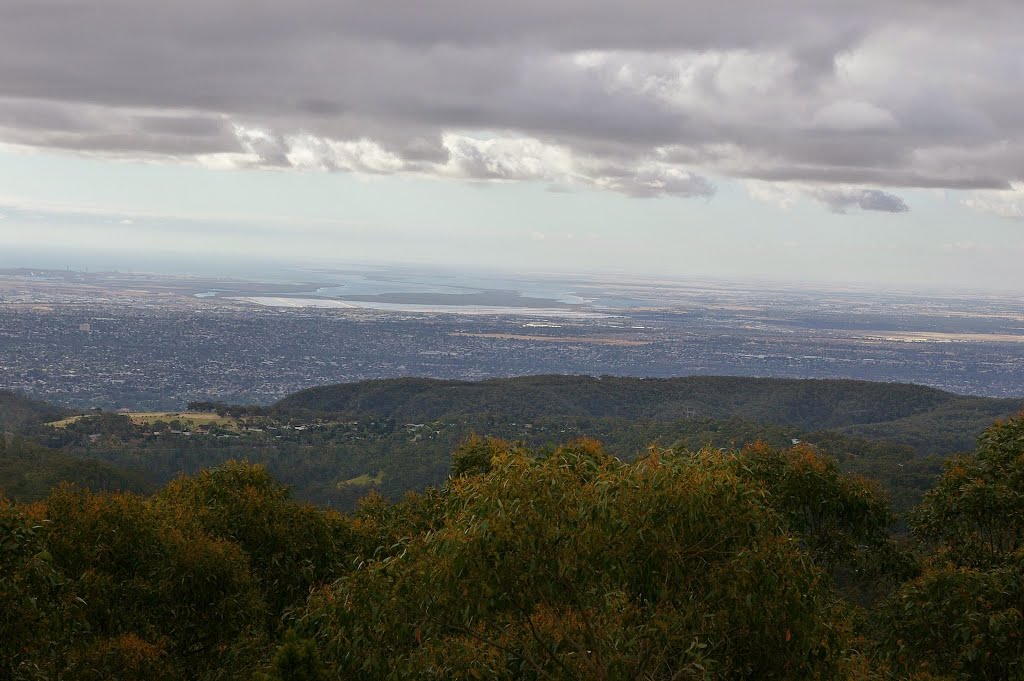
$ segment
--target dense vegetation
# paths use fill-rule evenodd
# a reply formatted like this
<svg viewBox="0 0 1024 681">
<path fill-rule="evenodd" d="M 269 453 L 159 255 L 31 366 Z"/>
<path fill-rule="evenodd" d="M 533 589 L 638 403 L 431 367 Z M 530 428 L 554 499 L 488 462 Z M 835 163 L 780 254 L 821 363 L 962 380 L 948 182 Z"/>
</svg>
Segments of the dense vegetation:
<svg viewBox="0 0 1024 681">
<path fill-rule="evenodd" d="M 0 465 L 0 486 L 13 498 L 25 501 L 41 498 L 48 488 L 41 481 L 71 480 L 95 489 L 145 490 L 166 483 L 183 473 L 188 474 L 238 458 L 265 465 L 273 475 L 293 488 L 298 498 L 348 511 L 371 488 L 390 499 L 399 499 L 405 492 L 443 483 L 448 474 L 450 453 L 464 438 L 477 434 L 522 442 L 535 449 L 552 449 L 558 442 L 579 437 L 594 437 L 604 442 L 609 453 L 628 461 L 644 453 L 649 445 L 697 450 L 704 448 L 738 448 L 760 440 L 776 446 L 788 445 L 796 438 L 836 457 L 844 470 L 864 473 L 880 479 L 890 491 L 898 509 L 905 510 L 917 503 L 940 469 L 939 459 L 918 456 L 911 447 L 824 431 L 809 433 L 792 426 L 753 423 L 737 420 L 689 419 L 671 422 L 614 418 L 545 417 L 528 424 L 507 421 L 496 416 L 465 416 L 419 424 L 400 424 L 391 419 L 347 422 L 283 420 L 274 416 L 242 417 L 229 423 L 196 426 L 177 420 L 140 424 L 123 415 L 98 413 L 58 428 L 40 427 L 28 432 L 38 441 L 48 444 L 49 459 L 41 460 L 31 475 L 41 482 L 27 489 L 21 482 L 22 473 L 16 465 L 7 471 Z M 120 486 L 96 486 L 92 480 L 52 466 L 49 462 L 101 463 L 125 482 Z"/>
<path fill-rule="evenodd" d="M 0 392 L 0 498 L 0 574 L 0 679 L 95 679 L 676 678 L 1013 678 L 1021 674 L 1024 580 L 1024 417 L 986 429 L 974 453 L 941 460 L 971 447 L 986 423 L 1019 410 L 1021 401 L 963 397 L 916 386 L 854 382 L 716 378 L 655 380 L 572 377 L 534 377 L 471 383 L 406 379 L 307 390 L 269 407 L 193 404 L 223 417 L 134 420 L 121 414 L 92 413 L 50 426 L 67 411 Z"/>
<path fill-rule="evenodd" d="M 917 385 L 841 380 L 782 379 L 698 376 L 666 379 L 572 376 L 532 376 L 472 382 L 413 378 L 371 381 L 319 387 L 297 393 L 277 403 L 271 411 L 288 414 L 331 415 L 343 418 L 392 418 L 401 423 L 447 419 L 468 414 L 498 414 L 506 421 L 527 422 L 547 416 L 574 417 L 612 417 L 632 420 L 677 421 L 686 417 L 790 425 L 805 430 L 834 430 L 912 445 L 922 453 L 965 451 L 973 447 L 974 439 L 990 422 L 1024 409 L 1024 400 L 963 396 Z"/>
<path fill-rule="evenodd" d="M 0 490 L 11 499 L 27 501 L 44 498 L 53 487 L 64 481 L 72 481 L 92 490 L 121 491 L 132 490 L 141 492 L 153 490 L 157 486 L 149 482 L 149 477 L 145 474 L 116 467 L 101 461 L 77 457 L 68 453 L 43 447 L 19 437 L 8 437 L 0 433 Z"/>
<path fill-rule="evenodd" d="M 16 432 L 30 425 L 59 419 L 66 415 L 69 411 L 41 401 L 31 399 L 24 395 L 7 390 L 0 389 L 0 433 L 5 431 Z"/>
<path fill-rule="evenodd" d="M 963 397 L 924 387 L 847 381 L 808 381 L 704 377 L 662 380 L 547 376 L 496 380 L 474 383 L 412 379 L 366 382 L 304 391 L 268 408 L 195 402 L 192 407 L 221 417 L 198 423 L 173 417 L 135 421 L 123 415 L 96 413 L 55 428 L 43 424 L 61 411 L 25 400 L 12 402 L 22 436 L 52 451 L 37 450 L 30 482 L 18 466 L 0 467 L 0 488 L 22 502 L 41 498 L 54 480 L 68 479 L 95 489 L 121 489 L 143 492 L 185 475 L 238 458 L 265 465 L 274 476 L 294 489 L 297 498 L 349 511 L 371 489 L 394 501 L 407 492 L 443 483 L 449 471 L 449 452 L 473 433 L 516 441 L 539 450 L 576 437 L 597 437 L 615 457 L 630 461 L 643 454 L 649 444 L 687 449 L 736 448 L 761 440 L 778 447 L 799 439 L 836 458 L 842 469 L 880 479 L 900 512 L 915 506 L 940 470 L 940 457 L 969 449 L 986 425 L 1023 407 L 1022 401 Z"/>
<path fill-rule="evenodd" d="M 0 678 L 25 679 L 482 679 L 1012 679 L 1024 672 L 1024 416 L 988 428 L 973 453 L 955 457 L 909 518 L 910 536 L 895 540 L 888 497 L 874 481 L 841 472 L 835 461 L 804 444 L 781 448 L 762 443 L 735 450 L 652 447 L 631 463 L 616 459 L 595 440 L 581 439 L 539 450 L 497 439 L 469 438 L 453 453 L 450 480 L 394 503 L 372 494 L 349 516 L 297 502 L 263 468 L 234 462 L 176 480 L 149 497 L 61 485 L 31 505 L 0 501 Z"/>
</svg>

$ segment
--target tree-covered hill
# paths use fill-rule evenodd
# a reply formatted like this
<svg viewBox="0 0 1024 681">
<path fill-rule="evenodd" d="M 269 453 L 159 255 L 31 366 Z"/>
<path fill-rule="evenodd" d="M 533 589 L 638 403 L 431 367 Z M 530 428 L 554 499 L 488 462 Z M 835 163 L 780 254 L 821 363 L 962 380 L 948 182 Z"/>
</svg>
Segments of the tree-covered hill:
<svg viewBox="0 0 1024 681">
<path fill-rule="evenodd" d="M 350 515 L 299 503 L 264 468 L 233 462 L 177 479 L 150 496 L 92 491 L 61 484 L 35 504 L 18 504 L 0 497 L 0 679 L 264 681 L 437 679 L 715 681 L 734 679 L 974 681 L 1021 678 L 1024 662 L 1021 607 L 1024 583 L 1024 417 L 994 424 L 981 437 L 974 452 L 954 458 L 908 520 L 909 536 L 895 537 L 887 497 L 872 480 L 842 472 L 835 461 L 804 443 L 781 448 L 761 443 L 735 450 L 652 447 L 632 462 L 615 458 L 596 440 L 581 438 L 538 449 L 502 440 L 472 437 L 452 453 L 452 475 L 442 484 L 394 503 L 372 494 Z"/>
<path fill-rule="evenodd" d="M 918 385 L 842 380 L 785 379 L 698 376 L 666 379 L 572 376 L 534 376 L 469 382 L 412 378 L 369 381 L 312 388 L 292 395 L 273 405 L 281 413 L 391 418 L 401 422 L 420 422 L 471 414 L 496 414 L 510 421 L 527 421 L 548 416 L 577 417 L 607 417 L 669 421 L 692 417 L 791 425 L 807 430 L 849 429 L 850 433 L 910 444 L 922 452 L 951 452 L 971 447 L 974 438 L 995 418 L 1009 416 L 1024 408 L 1024 399 L 1004 399 L 962 396 Z M 950 424 L 922 437 L 918 431 L 931 428 L 940 419 Z"/>
<path fill-rule="evenodd" d="M 141 472 L 123 469 L 104 461 L 76 456 L 74 453 L 47 448 L 18 437 L 9 438 L 0 433 L 0 494 L 16 501 L 33 501 L 45 497 L 51 489 L 66 481 L 97 491 L 124 491 L 149 492 L 157 487 L 149 481 L 151 476 Z"/>
<path fill-rule="evenodd" d="M 990 423 L 1021 408 L 1020 401 L 966 398 L 916 386 L 854 382 L 703 378 L 664 381 L 539 377 L 486 382 L 376 381 L 304 392 L 272 407 L 204 406 L 224 412 L 165 420 L 99 412 L 45 426 L 46 410 L 15 401 L 21 434 L 0 436 L 0 678 L 209 680 L 400 679 L 860 679 L 936 681 L 1019 678 L 1024 665 L 1022 618 L 1024 416 Z M 971 449 L 945 463 L 921 454 Z"/>
<path fill-rule="evenodd" d="M 19 393 L 7 390 L 0 390 L 0 434 L 4 431 L 17 432 L 28 426 L 55 420 L 61 418 L 69 413 L 69 410 L 41 401 L 32 399 Z"/>
<path fill-rule="evenodd" d="M 0 471 L 0 487 L 18 491 L 18 499 L 37 498 L 47 492 L 42 480 L 56 482 L 65 470 L 69 480 L 98 489 L 110 489 L 107 481 L 98 486 L 96 471 L 69 467 L 70 462 L 87 461 L 108 465 L 116 475 L 136 482 L 123 488 L 138 490 L 238 458 L 263 465 L 304 500 L 350 510 L 370 490 L 391 499 L 444 482 L 449 472 L 449 453 L 470 435 L 503 438 L 541 449 L 575 437 L 594 437 L 604 442 L 608 452 L 626 461 L 642 456 L 651 443 L 674 448 L 739 448 L 760 440 L 779 447 L 798 439 L 837 459 L 842 469 L 881 480 L 901 513 L 915 504 L 940 471 L 942 457 L 971 449 L 986 426 L 1021 409 L 1022 401 L 960 396 L 921 386 L 864 382 L 697 377 L 665 380 L 563 376 L 541 376 L 471 382 L 399 379 L 328 386 L 301 392 L 267 408 L 197 402 L 194 408 L 222 412 L 223 418 L 132 417 L 98 412 L 56 427 L 23 425 L 24 435 L 52 450 L 30 486 L 17 464 Z"/>
<path fill-rule="evenodd" d="M 499 416 L 470 415 L 408 425 L 385 419 L 338 422 L 327 420 L 299 421 L 268 416 L 240 417 L 232 429 L 216 424 L 189 427 L 183 423 L 134 424 L 128 416 L 110 414 L 90 415 L 60 428 L 41 428 L 35 435 L 54 452 L 73 460 L 102 462 L 122 471 L 142 471 L 151 484 L 163 484 L 182 474 L 191 474 L 237 457 L 263 466 L 293 489 L 298 498 L 343 509 L 352 509 L 360 498 L 372 490 L 392 500 L 443 482 L 449 474 L 450 452 L 472 435 L 502 438 L 541 450 L 550 449 L 566 439 L 591 436 L 604 442 L 609 453 L 630 461 L 645 453 L 651 444 L 678 449 L 736 449 L 758 441 L 781 447 L 798 439 L 836 458 L 843 469 L 878 478 L 890 491 L 897 509 L 904 510 L 915 504 L 941 468 L 938 458 L 920 457 L 909 447 L 827 431 L 808 432 L 795 427 L 733 420 L 693 419 L 658 421 L 619 418 L 545 417 L 526 423 L 505 420 Z M 66 479 L 83 484 L 87 481 L 72 477 Z M 0 489 L 6 485 L 0 469 Z"/>
<path fill-rule="evenodd" d="M 933 453 L 944 454 L 972 449 L 979 434 L 993 421 L 1015 415 L 1024 407 L 1021 400 L 952 396 L 956 398 L 938 404 L 934 408 L 891 420 L 868 423 L 859 423 L 835 428 L 840 432 L 847 434 L 908 445 L 922 453 Z"/>
</svg>

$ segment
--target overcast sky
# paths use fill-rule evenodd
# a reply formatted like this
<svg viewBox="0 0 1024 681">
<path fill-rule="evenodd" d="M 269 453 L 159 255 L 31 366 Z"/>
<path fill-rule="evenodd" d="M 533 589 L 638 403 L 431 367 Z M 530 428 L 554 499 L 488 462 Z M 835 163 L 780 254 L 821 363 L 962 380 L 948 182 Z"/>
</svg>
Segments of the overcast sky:
<svg viewBox="0 0 1024 681">
<path fill-rule="evenodd" d="M 715 0 L 650 2 L 445 0 L 354 3 L 336 0 L 1 0 L 0 5 L 0 248 L 51 247 L 325 257 L 557 269 L 613 269 L 675 275 L 752 276 L 1013 289 L 1024 287 L 1024 6 L 1019 0 L 926 1 Z"/>
</svg>

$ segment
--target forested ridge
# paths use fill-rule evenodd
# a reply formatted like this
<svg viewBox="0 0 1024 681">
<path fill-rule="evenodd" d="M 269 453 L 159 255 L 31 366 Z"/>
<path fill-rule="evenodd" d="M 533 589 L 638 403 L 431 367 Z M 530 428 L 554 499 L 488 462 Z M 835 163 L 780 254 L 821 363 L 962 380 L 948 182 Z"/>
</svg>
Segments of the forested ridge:
<svg viewBox="0 0 1024 681">
<path fill-rule="evenodd" d="M 68 413 L 37 402 L 17 406 L 0 451 L 0 679 L 634 679 L 1013 679 L 1024 672 L 1024 415 L 996 421 L 985 416 L 1020 407 L 1015 401 L 965 398 L 925 388 L 851 382 L 776 382 L 780 405 L 772 407 L 767 393 L 716 398 L 737 412 L 696 413 L 677 383 L 627 382 L 619 387 L 629 406 L 611 409 L 608 395 L 565 397 L 564 387 L 603 384 L 609 379 L 544 377 L 495 382 L 500 396 L 478 403 L 457 398 L 439 412 L 447 391 L 481 386 L 404 380 L 325 388 L 347 394 L 344 405 L 248 407 L 199 402 L 189 413 L 140 417 L 97 412 L 54 422 Z M 487 410 L 520 400 L 531 381 L 548 387 L 513 416 Z M 700 404 L 712 404 L 711 394 L 772 381 L 715 378 Z M 859 426 L 900 431 L 917 446 L 855 434 Z M 810 428 L 798 405 L 818 415 L 830 429 Z M 945 416 L 967 429 L 955 435 L 950 424 L 927 429 Z M 365 398 L 357 409 L 352 394 L 361 386 Z M 970 431 L 981 417 L 988 420 L 984 432 Z"/>
<path fill-rule="evenodd" d="M 7 431 L 16 431 L 32 424 L 55 420 L 71 413 L 71 411 L 39 400 L 32 399 L 20 393 L 0 389 L 0 432 Z"/>
<path fill-rule="evenodd" d="M 262 467 L 233 461 L 174 481 L 151 495 L 93 491 L 64 483 L 35 503 L 0 502 L 0 678 L 25 679 L 630 679 L 1019 679 L 1024 661 L 1024 421 L 1023 417 L 991 425 L 972 452 L 952 459 L 936 484 L 907 516 L 909 536 L 893 535 L 894 517 L 885 492 L 871 479 L 841 472 L 834 460 L 803 444 L 781 448 L 761 443 L 734 450 L 653 447 L 630 463 L 614 458 L 596 440 L 578 439 L 541 451 L 500 439 L 470 438 L 454 451 L 449 480 L 393 503 L 371 492 L 350 515 L 299 502 Z"/>
<path fill-rule="evenodd" d="M 22 449 L 32 446 L 36 462 L 29 476 L 10 452 L 0 459 L 0 486 L 15 500 L 39 499 L 56 480 L 72 480 L 98 490 L 150 491 L 178 477 L 237 458 L 265 465 L 270 473 L 293 489 L 296 498 L 348 511 L 371 489 L 395 501 L 407 492 L 443 483 L 449 473 L 450 453 L 465 439 L 474 434 L 516 441 L 542 451 L 579 436 L 600 439 L 609 453 L 626 461 L 642 455 L 650 444 L 696 451 L 705 447 L 735 449 L 759 440 L 779 447 L 796 439 L 836 459 L 843 470 L 880 479 L 900 512 L 915 505 L 940 471 L 942 458 L 972 448 L 976 438 L 990 423 L 1024 408 L 1024 401 L 960 396 L 920 386 L 863 382 L 699 377 L 679 379 L 596 378 L 576 376 L 539 376 L 476 382 L 400 379 L 327 386 L 299 393 L 271 406 L 241 406 L 199 401 L 190 406 L 212 417 L 198 422 L 172 414 L 138 420 L 122 414 L 91 412 L 79 419 L 47 425 L 64 414 L 60 410 L 24 400 L 35 419 L 21 419 L 17 428 Z"/>
<path fill-rule="evenodd" d="M 443 483 L 449 472 L 451 452 L 466 438 L 476 434 L 517 441 L 539 450 L 550 450 L 562 441 L 579 437 L 596 437 L 616 456 L 628 461 L 644 453 L 651 444 L 675 448 L 738 448 L 759 440 L 780 447 L 798 439 L 837 458 L 844 470 L 868 473 L 886 484 L 899 508 L 905 509 L 916 503 L 942 466 L 940 457 L 919 455 L 907 446 L 826 431 L 806 432 L 792 426 L 698 419 L 665 422 L 608 418 L 542 418 L 528 424 L 505 421 L 495 416 L 467 416 L 416 424 L 400 424 L 391 419 L 352 422 L 318 421 L 305 425 L 269 417 L 242 417 L 229 426 L 192 426 L 175 420 L 139 425 L 123 414 L 93 415 L 60 428 L 44 427 L 36 431 L 37 440 L 51 445 L 45 448 L 24 437 L 12 440 L 5 454 L 0 452 L 0 483 L 12 498 L 28 501 L 40 498 L 53 483 L 67 479 L 97 490 L 148 491 L 177 477 L 238 458 L 265 465 L 270 473 L 292 488 L 297 498 L 348 511 L 371 489 L 395 501 L 409 491 Z M 37 463 L 28 471 L 20 464 L 27 451 Z"/>
<path fill-rule="evenodd" d="M 804 430 L 838 430 L 849 434 L 865 435 L 940 451 L 969 450 L 977 434 L 995 419 L 1024 409 L 1024 399 L 992 398 L 958 395 L 919 385 L 830 379 L 790 379 L 699 376 L 676 378 L 650 378 L 567 376 L 527 376 L 477 381 L 457 381 L 415 378 L 378 380 L 318 387 L 296 393 L 274 404 L 269 413 L 332 415 L 357 418 L 393 418 L 401 422 L 444 419 L 466 414 L 495 414 L 508 421 L 526 421 L 547 416 L 638 419 L 661 421 L 698 418 L 793 425 Z M 922 434 L 938 425 L 938 433 Z"/>
</svg>

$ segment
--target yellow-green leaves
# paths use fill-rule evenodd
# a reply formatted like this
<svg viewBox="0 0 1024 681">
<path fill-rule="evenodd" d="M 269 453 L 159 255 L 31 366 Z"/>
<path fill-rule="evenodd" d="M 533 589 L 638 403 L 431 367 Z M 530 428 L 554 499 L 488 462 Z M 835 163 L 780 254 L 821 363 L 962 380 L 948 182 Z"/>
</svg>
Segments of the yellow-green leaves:
<svg viewBox="0 0 1024 681">
<path fill-rule="evenodd" d="M 883 620 L 887 651 L 895 667 L 907 673 L 915 671 L 940 672 L 961 679 L 1017 679 L 1024 675 L 1024 458 L 1024 415 L 990 427 L 980 438 L 976 452 L 950 460 L 942 477 L 911 517 L 912 530 L 930 552 L 921 575 L 903 584 L 886 605 Z"/>
<path fill-rule="evenodd" d="M 1024 547 L 1024 415 L 1017 418 L 995 424 L 981 436 L 975 453 L 951 459 L 935 488 L 926 494 L 924 501 L 912 516 L 912 528 L 920 538 L 936 545 L 956 564 L 981 567 L 999 565 Z"/>
<path fill-rule="evenodd" d="M 488 444 L 488 470 L 454 478 L 432 508 L 441 515 L 429 531 L 408 537 L 399 553 L 389 548 L 316 595 L 298 623 L 302 634 L 318 642 L 325 662 L 351 678 L 549 679 L 773 678 L 830 674 L 839 668 L 841 644 L 826 616 L 827 589 L 811 559 L 788 534 L 786 520 L 767 502 L 762 483 L 737 475 L 733 460 L 716 452 L 691 456 L 657 452 L 627 465 L 606 454 L 595 441 L 575 441 L 540 459 L 519 449 Z M 390 515 L 400 523 L 405 511 Z"/>
</svg>

